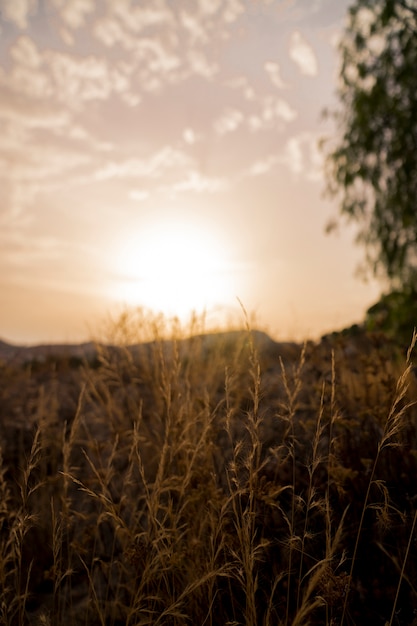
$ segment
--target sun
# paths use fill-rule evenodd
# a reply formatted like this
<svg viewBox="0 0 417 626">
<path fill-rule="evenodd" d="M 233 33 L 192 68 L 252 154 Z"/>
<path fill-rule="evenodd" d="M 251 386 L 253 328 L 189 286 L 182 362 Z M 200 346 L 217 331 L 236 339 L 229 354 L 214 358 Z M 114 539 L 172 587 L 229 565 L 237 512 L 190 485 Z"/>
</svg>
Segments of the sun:
<svg viewBox="0 0 417 626">
<path fill-rule="evenodd" d="M 193 313 L 201 313 L 230 305 L 231 301 L 236 299 L 232 268 L 229 256 L 230 249 L 219 235 L 209 228 L 208 224 L 200 224 L 172 220 L 158 222 L 141 229 L 139 234 L 126 236 L 116 255 L 117 284 L 113 289 L 113 297 L 128 305 L 143 306 L 157 312 L 185 320 Z"/>
</svg>

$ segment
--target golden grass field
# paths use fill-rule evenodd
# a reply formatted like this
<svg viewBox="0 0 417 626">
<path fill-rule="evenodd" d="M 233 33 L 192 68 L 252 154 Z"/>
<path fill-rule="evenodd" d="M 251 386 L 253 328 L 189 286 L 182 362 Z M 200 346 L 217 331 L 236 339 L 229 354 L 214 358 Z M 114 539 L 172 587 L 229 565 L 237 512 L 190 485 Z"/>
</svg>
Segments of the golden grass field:
<svg viewBox="0 0 417 626">
<path fill-rule="evenodd" d="M 0 624 L 10 626 L 36 625 L 137 626 L 141 625 L 200 626 L 417 625 L 417 418 L 412 353 L 378 334 L 361 331 L 331 335 L 314 344 L 274 343 L 266 334 L 249 329 L 208 334 L 197 319 L 186 330 L 174 324 L 168 333 L 163 320 L 149 318 L 139 311 L 123 315 L 95 346 L 95 353 L 78 356 L 51 353 L 24 360 L 3 359 L 0 368 L 0 434 L 1 440 L 0 505 Z"/>
</svg>

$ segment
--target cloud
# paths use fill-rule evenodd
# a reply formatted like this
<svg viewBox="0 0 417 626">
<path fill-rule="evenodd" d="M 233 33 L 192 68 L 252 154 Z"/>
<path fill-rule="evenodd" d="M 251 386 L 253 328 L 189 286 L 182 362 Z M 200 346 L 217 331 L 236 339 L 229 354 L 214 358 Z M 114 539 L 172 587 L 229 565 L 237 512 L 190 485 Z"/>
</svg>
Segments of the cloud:
<svg viewBox="0 0 417 626">
<path fill-rule="evenodd" d="M 290 41 L 289 53 L 290 57 L 298 67 L 302 74 L 309 76 L 316 76 L 318 73 L 318 64 L 316 56 L 312 47 L 301 34 L 298 30 L 292 33 Z"/>
<path fill-rule="evenodd" d="M 266 121 L 277 118 L 282 120 L 285 122 L 290 122 L 296 119 L 298 115 L 296 110 L 292 108 L 288 102 L 281 98 L 267 97 L 264 101 L 264 105 L 262 115 Z"/>
<path fill-rule="evenodd" d="M 194 168 L 194 160 L 185 153 L 170 146 L 165 146 L 150 157 L 141 159 L 134 158 L 123 161 L 113 161 L 108 163 L 94 174 L 95 180 L 101 181 L 113 179 L 134 179 L 155 180 L 162 181 L 158 190 L 167 193 L 180 193 L 184 192 L 207 193 L 215 193 L 225 189 L 228 185 L 227 181 L 221 178 L 204 176 Z M 142 201 L 148 198 L 150 192 L 140 189 L 132 189 L 129 193 L 130 198 L 137 201 Z"/>
<path fill-rule="evenodd" d="M 3 133 L 0 145 L 0 157 L 7 149 L 14 153 L 36 151 L 39 144 L 39 132 L 44 133 L 43 144 L 54 137 L 77 142 L 83 144 L 83 149 L 95 152 L 107 152 L 112 150 L 112 144 L 108 142 L 99 140 L 79 122 L 74 121 L 72 114 L 65 108 L 56 106 L 52 103 L 43 101 L 31 102 L 29 108 L 10 95 L 0 102 L 0 121 L 3 125 Z"/>
<path fill-rule="evenodd" d="M 240 15 L 244 12 L 244 6 L 242 0 L 225 0 L 223 7 L 223 14 L 225 22 L 229 24 L 235 22 Z"/>
<path fill-rule="evenodd" d="M 13 215 L 19 215 L 31 207 L 40 194 L 49 194 L 79 181 L 82 173 L 85 179 L 89 168 L 103 159 L 103 155 L 111 149 L 109 142 L 100 141 L 80 123 L 74 120 L 70 111 L 44 100 L 21 101 L 10 93 L 0 100 L 0 123 L 2 130 L 2 140 L 0 144 L 0 172 L 1 204 L 4 212 Z"/>
<path fill-rule="evenodd" d="M 81 38 L 92 34 L 95 45 L 88 56 L 66 54 L 56 46 L 41 51 L 29 37 L 15 43 L 12 56 L 13 66 L 7 73 L 10 88 L 28 96 L 54 98 L 76 109 L 81 109 L 88 100 L 106 100 L 115 92 L 128 107 L 139 104 L 145 93 L 154 93 L 174 84 L 179 84 L 196 75 L 210 81 L 220 71 L 210 43 L 214 38 L 226 41 L 233 31 L 233 25 L 245 9 L 242 0 L 200 0 L 194 3 L 182 2 L 173 5 L 161 0 L 137 4 L 129 0 L 99 3 L 94 0 L 47 0 L 53 11 L 54 29 L 64 44 L 76 50 Z M 49 15 L 40 12 L 38 0 L 0 0 L 2 16 L 22 28 L 31 28 L 35 32 L 39 19 L 50 21 Z M 100 46 L 119 48 L 129 54 L 129 62 L 118 62 L 115 56 L 104 58 Z M 36 14 L 38 20 L 31 23 L 31 17 Z"/>
<path fill-rule="evenodd" d="M 140 101 L 131 90 L 131 78 L 134 68 L 126 61 L 111 62 L 102 57 L 94 56 L 79 57 L 51 49 L 41 50 L 29 36 L 24 35 L 19 37 L 10 48 L 11 67 L 6 71 L 0 67 L 0 86 L 3 98 L 11 94 L 18 94 L 19 101 L 26 100 L 26 106 L 29 116 L 35 101 L 43 100 L 47 101 L 54 100 L 70 108 L 80 110 L 88 100 L 107 100 L 112 94 L 116 94 L 128 104 Z"/>
<path fill-rule="evenodd" d="M 53 85 L 45 72 L 25 65 L 17 65 L 8 73 L 0 71 L 0 87 L 3 99 L 13 98 L 19 101 L 19 107 L 25 107 L 28 115 L 30 115 L 30 102 L 34 103 L 41 99 L 46 100 L 54 97 L 54 92 Z"/>
<path fill-rule="evenodd" d="M 214 122 L 214 127 L 216 134 L 223 135 L 237 130 L 244 120 L 244 116 L 242 112 L 236 109 L 227 109 L 223 114 L 223 115 Z"/>
<path fill-rule="evenodd" d="M 33 150 L 29 152 L 24 149 L 19 156 L 19 161 L 15 167 L 8 168 L 8 176 L 10 179 L 23 184 L 32 183 L 35 187 L 38 183 L 41 188 L 43 185 L 44 180 L 48 188 L 53 187 L 57 178 L 67 176 L 73 170 L 80 166 L 84 166 L 93 162 L 93 158 L 91 154 L 86 152 L 80 148 L 79 149 L 67 147 L 60 149 L 55 146 L 50 144 L 42 145 L 33 146 Z"/>
<path fill-rule="evenodd" d="M 248 121 L 250 129 L 253 131 L 264 130 L 272 128 L 277 126 L 277 124 L 283 126 L 283 123 L 289 123 L 295 120 L 298 116 L 297 111 L 285 100 L 276 96 L 265 96 L 260 103 L 260 110 L 250 116 Z"/>
<path fill-rule="evenodd" d="M 115 65 L 111 67 L 105 59 L 93 56 L 88 56 L 84 58 L 79 58 L 66 54 L 47 51 L 45 55 L 50 71 L 50 78 L 56 98 L 60 101 L 70 105 L 74 108 L 79 108 L 84 101 L 95 100 L 107 100 L 112 93 L 123 93 L 128 91 L 130 79 L 126 73 L 124 65 Z"/>
<path fill-rule="evenodd" d="M 275 128 L 284 129 L 286 124 L 292 122 L 298 117 L 298 113 L 286 100 L 274 95 L 267 95 L 267 96 L 256 98 L 251 102 L 250 109 L 246 114 L 235 108 L 228 109 L 215 121 L 213 125 L 215 132 L 219 135 L 224 135 L 234 132 L 244 125 L 252 132 L 268 130 Z"/>
<path fill-rule="evenodd" d="M 125 49 L 130 50 L 134 48 L 134 38 L 126 34 L 122 24 L 116 20 L 108 17 L 104 17 L 95 21 L 93 27 L 93 34 L 98 41 L 108 47 L 112 47 L 120 43 Z"/>
<path fill-rule="evenodd" d="M 29 131 L 36 129 L 45 129 L 57 133 L 60 128 L 67 127 L 70 123 L 70 116 L 68 111 L 53 109 L 45 103 L 36 103 L 31 110 L 31 114 L 13 98 L 4 98 L 0 105 L 0 119 L 4 125 L 3 137 L 0 146 L 0 150 L 4 148 L 7 137 L 15 136 L 16 142 L 16 147 L 21 146 L 23 142 L 30 139 Z"/>
<path fill-rule="evenodd" d="M 175 15 L 176 11 L 171 9 L 165 3 L 157 0 L 145 6 L 142 2 L 135 6 L 130 0 L 117 0 L 117 2 L 107 2 L 107 14 L 112 18 L 116 18 L 128 33 L 142 33 L 148 29 L 158 27 L 158 29 L 166 27 L 170 29 L 175 25 L 176 21 Z"/>
<path fill-rule="evenodd" d="M 134 6 L 126 0 L 118 0 L 118 2 L 108 3 L 106 15 L 98 17 L 93 26 L 93 35 L 105 45 L 110 47 L 119 46 L 133 55 L 138 76 L 138 84 L 147 91 L 155 91 L 163 88 L 166 83 L 178 83 L 196 74 L 210 80 L 218 71 L 217 63 L 213 59 L 210 43 L 214 38 L 224 40 L 229 37 L 234 22 L 244 11 L 243 3 L 239 0 L 202 0 L 190 3 L 183 2 L 172 5 L 162 2 L 156 2 L 149 6 Z"/>
<path fill-rule="evenodd" d="M 289 86 L 283 82 L 281 75 L 280 66 L 278 63 L 269 61 L 264 64 L 264 68 L 266 72 L 269 77 L 272 84 L 276 87 L 280 89 L 285 89 Z"/>
<path fill-rule="evenodd" d="M 117 178 L 160 178 L 164 175 L 166 175 L 168 170 L 181 169 L 190 165 L 192 160 L 184 152 L 175 149 L 170 146 L 165 146 L 150 157 L 142 159 L 134 158 L 118 162 L 114 161 L 110 162 L 95 172 L 94 178 L 97 180 L 103 180 Z"/>
<path fill-rule="evenodd" d="M 35 42 L 28 35 L 21 35 L 16 41 L 10 50 L 10 55 L 14 62 L 17 64 L 34 69 L 39 68 L 42 62 L 42 56 Z"/>
<path fill-rule="evenodd" d="M 95 11 L 95 0 L 50 0 L 51 4 L 57 8 L 60 15 L 65 24 L 71 28 L 76 29 L 84 25 L 86 16 Z"/>
<path fill-rule="evenodd" d="M 323 156 L 318 147 L 319 137 L 317 134 L 310 132 L 305 132 L 293 137 L 287 141 L 284 154 L 280 160 L 289 167 L 290 170 L 297 176 L 301 175 L 311 182 L 316 182 L 322 180 L 323 176 Z"/>
<path fill-rule="evenodd" d="M 2 18 L 15 24 L 19 28 L 23 30 L 27 28 L 30 16 L 36 12 L 38 4 L 37 0 L 0 0 L 0 9 Z"/>
<path fill-rule="evenodd" d="M 302 147 L 302 141 L 300 137 L 294 137 L 289 139 L 286 145 L 285 150 L 285 160 L 289 167 L 293 173 L 298 174 L 302 172 L 303 170 L 304 163 Z"/>
<path fill-rule="evenodd" d="M 241 90 L 245 99 L 249 100 L 253 100 L 255 97 L 255 92 L 252 86 L 250 85 L 246 76 L 240 76 L 229 80 L 226 84 L 234 89 Z"/>
<path fill-rule="evenodd" d="M 96 22 L 93 31 L 96 38 L 109 47 L 119 46 L 128 52 L 132 61 L 132 71 L 135 75 L 137 89 L 146 92 L 156 92 L 171 84 L 178 84 L 195 75 L 210 79 L 218 72 L 218 65 L 209 59 L 209 53 L 206 48 L 206 43 L 209 39 L 201 25 L 193 16 L 187 13 L 182 19 L 188 24 L 187 28 L 180 24 L 170 23 L 172 17 L 169 11 L 165 20 L 170 26 L 165 24 L 158 33 L 139 37 L 132 30 L 113 17 L 106 17 Z M 136 25 L 140 33 L 141 27 Z"/>
<path fill-rule="evenodd" d="M 235 21 L 245 12 L 243 0 L 201 0 L 194 2 L 167 3 L 161 0 L 137 4 L 129 0 L 121 0 L 98 3 L 94 0 L 48 0 L 54 11 L 54 28 L 66 45 L 75 47 L 81 38 L 76 39 L 73 30 L 83 30 L 86 36 L 92 34 L 96 42 L 107 47 L 118 47 L 130 53 L 130 71 L 124 73 L 123 81 L 135 82 L 137 93 L 120 88 L 121 98 L 129 105 L 138 104 L 141 92 L 155 92 L 170 84 L 178 84 L 196 75 L 210 80 L 220 71 L 209 43 L 215 39 L 226 41 L 232 33 Z M 93 66 L 105 63 L 96 51 L 87 58 L 76 58 L 74 54 L 66 58 L 55 48 L 44 52 L 44 60 L 53 72 L 52 80 L 44 65 L 43 82 L 48 83 L 47 77 L 55 82 L 56 90 L 63 88 L 64 98 L 80 95 L 80 100 L 105 99 L 118 88 L 109 86 L 114 81 L 120 87 L 123 82 L 110 75 L 109 68 L 101 73 L 99 83 L 93 81 Z M 13 21 L 22 28 L 30 26 L 30 18 L 38 8 L 38 0 L 0 0 L 5 18 Z M 31 50 L 15 50 L 16 54 L 30 54 L 35 52 L 33 45 Z M 22 66 L 22 56 L 14 58 L 17 65 Z M 25 81 L 20 69 L 20 77 Z"/>
<path fill-rule="evenodd" d="M 184 140 L 187 144 L 192 145 L 196 142 L 197 138 L 195 131 L 192 128 L 189 127 L 185 128 L 182 135 Z"/>
<path fill-rule="evenodd" d="M 192 45 L 198 42 L 203 44 L 207 43 L 208 39 L 208 34 L 207 30 L 204 26 L 204 21 L 200 19 L 198 15 L 190 13 L 191 12 L 181 11 L 180 16 L 181 23 L 184 29 L 187 33 L 189 37 L 189 40 Z"/>
<path fill-rule="evenodd" d="M 216 13 L 221 9 L 223 2 L 223 0 L 200 0 L 200 9 L 203 15 L 210 16 L 214 15 Z"/>
<path fill-rule="evenodd" d="M 267 173 L 277 164 L 278 160 L 277 155 L 270 155 L 263 159 L 256 161 L 249 169 L 248 174 L 251 176 L 257 176 L 262 175 Z"/>
<path fill-rule="evenodd" d="M 189 71 L 192 75 L 196 75 L 204 77 L 210 79 L 218 72 L 218 68 L 217 64 L 209 61 L 207 57 L 202 51 L 196 50 L 189 50 L 187 57 Z"/>
<path fill-rule="evenodd" d="M 0 87 L 2 90 L 2 97 L 5 98 L 12 93 L 18 95 L 19 102 L 26 98 L 50 98 L 53 92 L 53 88 L 45 66 L 43 53 L 39 49 L 33 39 L 26 35 L 18 37 L 11 47 L 9 53 L 11 61 L 10 67 L 7 71 L 0 68 Z"/>
<path fill-rule="evenodd" d="M 190 191 L 199 193 L 203 192 L 214 193 L 222 191 L 228 187 L 228 184 L 226 180 L 221 178 L 215 178 L 203 176 L 198 172 L 194 170 L 192 170 L 187 173 L 186 179 L 175 184 L 172 188 L 174 192 L 179 192 Z"/>
</svg>

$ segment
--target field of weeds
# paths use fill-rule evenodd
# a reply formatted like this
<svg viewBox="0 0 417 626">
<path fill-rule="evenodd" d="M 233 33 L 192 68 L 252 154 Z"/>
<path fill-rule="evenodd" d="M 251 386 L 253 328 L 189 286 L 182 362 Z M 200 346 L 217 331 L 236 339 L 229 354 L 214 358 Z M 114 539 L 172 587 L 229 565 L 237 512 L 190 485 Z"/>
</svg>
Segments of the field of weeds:
<svg viewBox="0 0 417 626">
<path fill-rule="evenodd" d="M 275 343 L 264 334 L 249 330 L 205 335 L 196 324 L 185 331 L 173 325 L 168 340 L 159 320 L 148 320 L 139 314 L 123 316 L 90 357 L 51 356 L 20 363 L 4 360 L 0 369 L 0 623 L 6 626 L 39 625 L 137 626 L 145 624 L 171 626 L 398 625 L 417 624 L 417 419 L 412 353 L 397 347 L 382 336 L 362 333 L 330 336 L 315 344 Z"/>
</svg>

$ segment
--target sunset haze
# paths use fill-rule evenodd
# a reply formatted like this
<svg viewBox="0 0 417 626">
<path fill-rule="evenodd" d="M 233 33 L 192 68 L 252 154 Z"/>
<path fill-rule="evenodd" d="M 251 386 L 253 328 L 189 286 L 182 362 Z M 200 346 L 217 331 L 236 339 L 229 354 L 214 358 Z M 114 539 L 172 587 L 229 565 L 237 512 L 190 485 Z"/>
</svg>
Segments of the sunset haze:
<svg viewBox="0 0 417 626">
<path fill-rule="evenodd" d="M 379 285 L 363 282 L 354 274 L 363 252 L 354 245 L 355 231 L 351 227 L 331 236 L 324 234 L 327 221 L 337 213 L 337 202 L 324 197 L 323 155 L 318 146 L 319 139 L 335 132 L 332 122 L 323 120 L 323 109 L 335 107 L 338 60 L 337 47 L 349 3 L 345 0 L 148 0 L 0 0 L 0 289 L 0 339 L 19 343 L 85 341 L 103 318 L 128 306 L 138 306 L 186 319 L 192 311 L 206 312 L 208 323 L 223 323 L 241 317 L 240 303 L 277 339 L 313 338 L 363 319 L 365 311 L 379 296 Z"/>
</svg>

